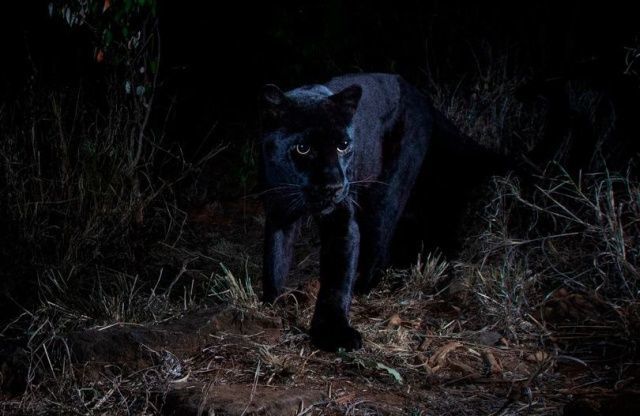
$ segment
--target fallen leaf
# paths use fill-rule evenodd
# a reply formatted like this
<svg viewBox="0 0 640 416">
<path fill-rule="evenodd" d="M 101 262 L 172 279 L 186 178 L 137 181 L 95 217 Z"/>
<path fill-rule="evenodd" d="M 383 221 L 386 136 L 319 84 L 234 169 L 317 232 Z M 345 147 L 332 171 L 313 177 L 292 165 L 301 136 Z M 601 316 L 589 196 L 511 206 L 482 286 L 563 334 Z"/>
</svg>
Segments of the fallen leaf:
<svg viewBox="0 0 640 416">
<path fill-rule="evenodd" d="M 484 365 L 484 371 L 485 375 L 498 374 L 502 373 L 503 369 L 501 364 L 496 358 L 492 352 L 488 350 L 484 350 L 481 354 Z"/>
<path fill-rule="evenodd" d="M 427 350 L 433 341 L 433 339 L 429 337 L 426 337 L 420 344 L 417 349 L 419 351 L 423 351 L 423 352 Z"/>
<path fill-rule="evenodd" d="M 437 350 L 430 358 L 428 363 L 431 368 L 434 372 L 443 367 L 450 352 L 454 351 L 454 350 L 463 346 L 463 344 L 457 341 L 453 341 L 446 344 Z"/>
<path fill-rule="evenodd" d="M 504 337 L 502 337 L 499 341 L 504 347 L 508 348 L 510 347 L 510 343 L 508 339 Z"/>
<path fill-rule="evenodd" d="M 399 372 L 395 369 L 378 362 L 377 364 L 376 362 L 376 367 L 377 369 L 381 369 L 386 371 L 395 379 L 398 384 L 403 384 L 403 379 Z"/>
<path fill-rule="evenodd" d="M 477 374 L 477 371 L 472 367 L 460 361 L 451 361 L 450 363 L 449 361 L 449 366 L 453 369 L 460 371 L 464 375 L 472 375 Z"/>
<path fill-rule="evenodd" d="M 549 356 L 548 352 L 542 351 L 536 351 L 535 353 L 529 354 L 525 357 L 526 360 L 539 363 L 546 361 Z"/>
<path fill-rule="evenodd" d="M 397 328 L 402 324 L 402 320 L 399 314 L 393 314 L 389 319 L 387 323 L 387 328 Z"/>
</svg>

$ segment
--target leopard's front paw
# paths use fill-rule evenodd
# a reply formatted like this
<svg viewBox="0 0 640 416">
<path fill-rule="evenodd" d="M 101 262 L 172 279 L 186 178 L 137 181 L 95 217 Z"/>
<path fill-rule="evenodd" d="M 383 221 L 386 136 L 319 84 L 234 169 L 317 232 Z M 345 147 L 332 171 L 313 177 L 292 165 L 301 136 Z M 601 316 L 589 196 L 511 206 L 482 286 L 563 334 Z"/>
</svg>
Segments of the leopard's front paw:
<svg viewBox="0 0 640 416">
<path fill-rule="evenodd" d="M 362 336 L 357 330 L 347 325 L 336 325 L 322 324 L 320 325 L 312 325 L 310 332 L 312 344 L 325 351 L 334 352 L 341 348 L 348 352 L 362 348 Z"/>
<path fill-rule="evenodd" d="M 261 299 L 264 304 L 273 305 L 283 292 L 283 291 L 284 290 L 280 289 L 268 288 L 270 289 L 265 289 L 263 290 L 263 294 Z"/>
<path fill-rule="evenodd" d="M 358 280 L 357 280 L 354 286 L 354 292 L 356 295 L 363 296 L 368 295 L 372 290 L 374 286 L 374 285 L 371 281 L 371 280 L 364 279 L 360 279 Z"/>
</svg>

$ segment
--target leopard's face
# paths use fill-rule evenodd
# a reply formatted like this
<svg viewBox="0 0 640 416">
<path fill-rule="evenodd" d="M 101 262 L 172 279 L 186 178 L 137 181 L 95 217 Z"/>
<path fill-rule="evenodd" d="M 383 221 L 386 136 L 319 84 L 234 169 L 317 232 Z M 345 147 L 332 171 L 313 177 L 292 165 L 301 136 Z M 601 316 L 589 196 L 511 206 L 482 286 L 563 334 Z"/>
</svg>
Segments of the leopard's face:
<svg viewBox="0 0 640 416">
<path fill-rule="evenodd" d="M 361 94 L 360 87 L 354 86 L 311 105 L 298 106 L 290 102 L 284 112 L 280 114 L 277 126 L 267 133 L 263 139 L 264 178 L 267 186 L 265 197 L 281 200 L 282 210 L 296 212 L 307 211 L 315 214 L 326 214 L 348 198 L 350 170 L 354 152 L 354 139 L 350 122 L 356 107 L 351 107 L 355 94 L 355 106 Z"/>
</svg>

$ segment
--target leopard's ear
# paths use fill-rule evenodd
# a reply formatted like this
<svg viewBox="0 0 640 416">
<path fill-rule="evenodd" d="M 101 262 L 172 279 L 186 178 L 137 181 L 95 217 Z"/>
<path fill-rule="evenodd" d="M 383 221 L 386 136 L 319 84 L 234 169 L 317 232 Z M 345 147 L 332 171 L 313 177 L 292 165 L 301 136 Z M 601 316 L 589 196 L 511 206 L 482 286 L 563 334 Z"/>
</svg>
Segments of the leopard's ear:
<svg viewBox="0 0 640 416">
<path fill-rule="evenodd" d="M 268 84 L 263 87 L 263 98 L 266 104 L 270 106 L 277 107 L 283 105 L 287 99 L 283 91 L 277 86 L 273 84 Z"/>
<path fill-rule="evenodd" d="M 329 100 L 334 103 L 337 107 L 343 111 L 345 115 L 351 118 L 355 113 L 362 95 L 362 90 L 361 86 L 355 84 L 348 87 L 329 97 Z"/>
<path fill-rule="evenodd" d="M 263 119 L 267 125 L 270 123 L 274 123 L 277 125 L 281 124 L 283 119 L 290 110 L 291 106 L 291 101 L 280 88 L 273 84 L 268 84 L 263 87 L 262 102 L 263 100 L 262 111 Z"/>
</svg>

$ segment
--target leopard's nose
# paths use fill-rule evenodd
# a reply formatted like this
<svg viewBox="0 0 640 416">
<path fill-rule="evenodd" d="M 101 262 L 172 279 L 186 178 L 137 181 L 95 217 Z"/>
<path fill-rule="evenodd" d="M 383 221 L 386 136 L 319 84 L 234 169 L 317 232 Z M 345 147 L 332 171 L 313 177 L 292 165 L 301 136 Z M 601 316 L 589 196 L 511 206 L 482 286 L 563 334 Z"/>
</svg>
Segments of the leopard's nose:
<svg viewBox="0 0 640 416">
<path fill-rule="evenodd" d="M 344 189 L 344 188 L 343 184 L 337 183 L 338 184 L 334 184 L 326 185 L 323 190 L 323 191 L 326 196 L 334 199 L 338 199 L 342 196 Z"/>
<path fill-rule="evenodd" d="M 310 189 L 310 195 L 313 199 L 325 201 L 339 202 L 342 198 L 344 194 L 344 186 L 338 182 L 334 184 L 322 185 L 316 186 Z"/>
<path fill-rule="evenodd" d="M 337 183 L 333 184 L 329 184 L 324 186 L 324 190 L 329 193 L 335 193 L 341 191 L 343 187 L 343 184 L 341 183 Z"/>
</svg>

